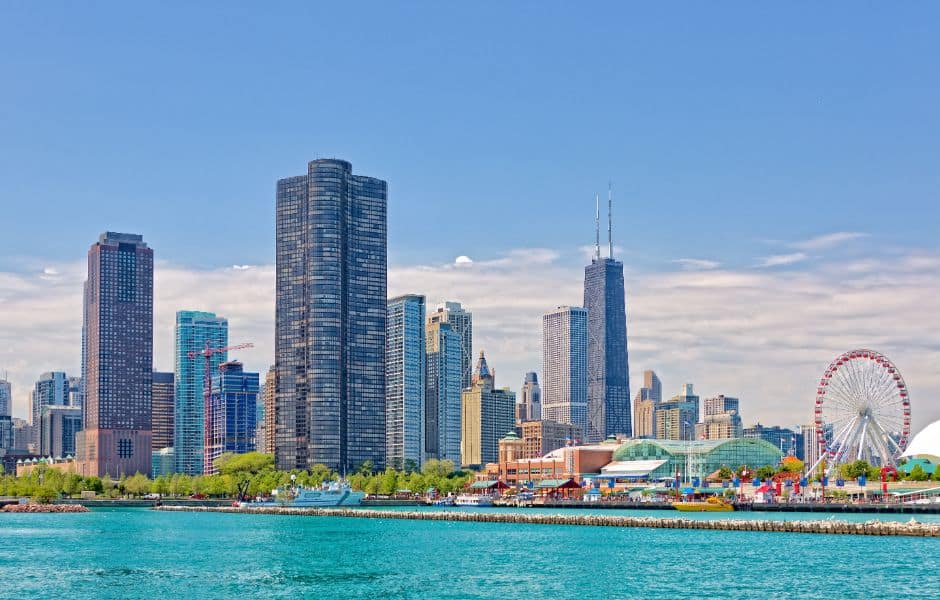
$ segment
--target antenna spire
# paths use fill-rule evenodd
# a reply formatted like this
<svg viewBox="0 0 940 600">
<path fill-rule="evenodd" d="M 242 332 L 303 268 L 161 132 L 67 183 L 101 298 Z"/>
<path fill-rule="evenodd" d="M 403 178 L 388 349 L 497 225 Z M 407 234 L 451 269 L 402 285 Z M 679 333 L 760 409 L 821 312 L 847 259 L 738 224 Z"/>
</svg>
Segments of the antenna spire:
<svg viewBox="0 0 940 600">
<path fill-rule="evenodd" d="M 608 191 L 608 230 L 609 252 L 609 257 L 613 259 L 612 227 L 612 186 L 609 180 Z"/>
<path fill-rule="evenodd" d="M 599 262 L 600 256 L 600 247 L 599 242 L 600 238 L 599 227 L 599 195 L 597 192 L 595 195 L 595 202 L 596 206 L 595 215 L 595 230 L 596 235 L 595 246 L 595 257 Z"/>
</svg>

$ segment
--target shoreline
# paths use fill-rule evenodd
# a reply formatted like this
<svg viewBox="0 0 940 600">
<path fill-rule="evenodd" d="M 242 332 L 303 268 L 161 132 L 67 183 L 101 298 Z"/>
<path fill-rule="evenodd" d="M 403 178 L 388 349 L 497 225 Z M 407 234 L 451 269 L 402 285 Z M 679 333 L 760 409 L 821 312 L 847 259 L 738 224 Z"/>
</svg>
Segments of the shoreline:
<svg viewBox="0 0 940 600">
<path fill-rule="evenodd" d="M 940 537 L 940 524 L 887 521 L 871 521 L 860 523 L 827 520 L 823 521 L 766 521 L 735 519 L 701 519 L 558 514 L 502 513 L 443 511 L 428 512 L 369 510 L 350 508 L 232 507 L 158 506 L 152 510 L 167 512 L 207 512 L 296 516 L 473 522 L 551 525 L 574 525 L 603 527 L 712 530 L 725 531 L 754 531 L 784 533 L 805 533 L 851 535 L 924 537 Z"/>
</svg>

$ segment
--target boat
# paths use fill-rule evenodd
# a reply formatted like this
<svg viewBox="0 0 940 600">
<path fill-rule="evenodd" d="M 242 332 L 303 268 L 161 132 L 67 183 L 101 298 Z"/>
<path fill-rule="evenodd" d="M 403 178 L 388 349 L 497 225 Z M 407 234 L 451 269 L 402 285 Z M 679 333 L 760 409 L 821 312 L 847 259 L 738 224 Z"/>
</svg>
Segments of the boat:
<svg viewBox="0 0 940 600">
<path fill-rule="evenodd" d="M 486 494 L 461 494 L 456 497 L 454 504 L 457 506 L 492 506 L 494 497 Z"/>
<path fill-rule="evenodd" d="M 292 498 L 286 502 L 267 502 L 262 504 L 268 506 L 282 506 L 294 508 L 308 508 L 346 506 L 359 506 L 365 495 L 364 492 L 352 490 L 348 482 L 344 481 L 325 482 L 320 488 L 307 488 L 300 486 L 283 490 L 276 490 L 276 496 L 286 495 Z"/>
<path fill-rule="evenodd" d="M 713 496 L 704 501 L 683 501 L 671 503 L 676 510 L 686 512 L 727 512 L 734 511 L 734 505 L 716 496 Z"/>
<path fill-rule="evenodd" d="M 455 506 L 455 498 L 452 496 L 444 496 L 436 499 L 432 502 L 432 506 Z"/>
</svg>

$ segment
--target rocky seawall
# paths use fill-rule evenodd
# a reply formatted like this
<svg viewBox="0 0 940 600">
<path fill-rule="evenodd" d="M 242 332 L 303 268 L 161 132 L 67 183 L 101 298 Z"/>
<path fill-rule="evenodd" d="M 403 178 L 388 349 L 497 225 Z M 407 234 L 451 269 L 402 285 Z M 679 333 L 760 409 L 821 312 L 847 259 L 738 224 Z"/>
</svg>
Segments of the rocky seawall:
<svg viewBox="0 0 940 600">
<path fill-rule="evenodd" d="M 16 513 L 82 513 L 91 512 L 88 508 L 78 505 L 60 505 L 44 504 L 28 503 L 26 504 L 9 504 L 3 507 L 3 512 Z"/>
<path fill-rule="evenodd" d="M 234 507 L 204 507 L 160 506 L 153 509 L 170 512 L 210 512 L 307 516 L 473 522 L 614 527 L 635 527 L 665 529 L 686 529 L 732 531 L 751 531 L 785 533 L 807 533 L 853 535 L 925 537 L 940 537 L 940 524 L 888 521 L 849 522 L 836 520 L 782 521 L 731 519 L 697 519 L 666 517 L 641 517 L 596 515 L 515 513 L 444 511 L 399 511 L 344 508 Z"/>
</svg>

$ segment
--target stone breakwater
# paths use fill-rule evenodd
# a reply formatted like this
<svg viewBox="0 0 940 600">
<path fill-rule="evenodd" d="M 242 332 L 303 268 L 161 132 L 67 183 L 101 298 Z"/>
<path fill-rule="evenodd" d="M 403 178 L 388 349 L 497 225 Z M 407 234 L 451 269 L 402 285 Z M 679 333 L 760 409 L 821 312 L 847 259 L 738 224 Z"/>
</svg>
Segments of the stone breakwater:
<svg viewBox="0 0 940 600">
<path fill-rule="evenodd" d="M 785 533 L 808 533 L 885 536 L 940 537 L 940 524 L 886 521 L 849 522 L 832 520 L 794 521 L 779 521 L 732 519 L 702 519 L 592 515 L 442 511 L 401 511 L 335 508 L 161 506 L 153 510 L 173 512 L 207 512 L 386 519 L 556 525 L 578 525 L 585 526 L 736 531 L 751 531 Z"/>
<path fill-rule="evenodd" d="M 3 512 L 20 513 L 82 513 L 91 512 L 88 508 L 78 505 L 58 505 L 44 504 L 28 503 L 26 504 L 9 504 L 3 507 Z"/>
</svg>

